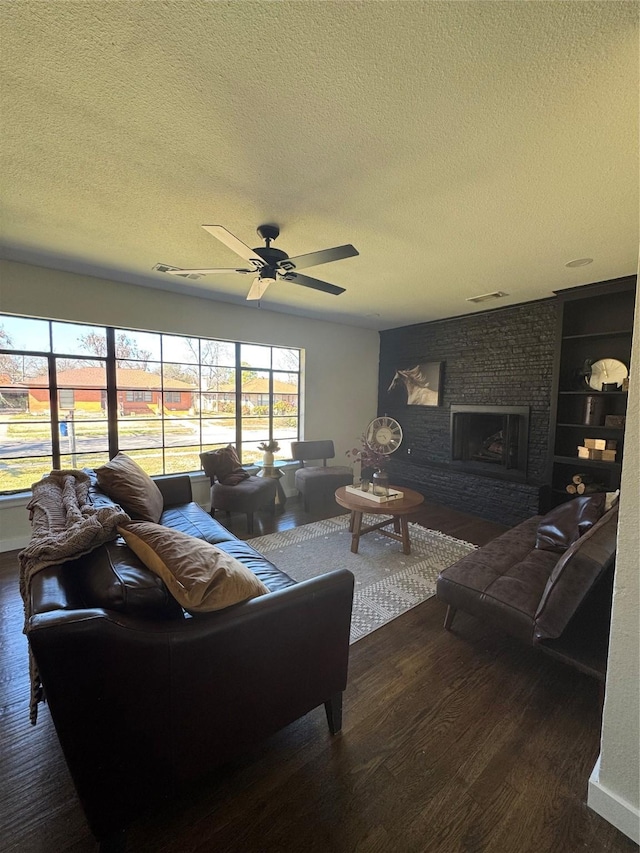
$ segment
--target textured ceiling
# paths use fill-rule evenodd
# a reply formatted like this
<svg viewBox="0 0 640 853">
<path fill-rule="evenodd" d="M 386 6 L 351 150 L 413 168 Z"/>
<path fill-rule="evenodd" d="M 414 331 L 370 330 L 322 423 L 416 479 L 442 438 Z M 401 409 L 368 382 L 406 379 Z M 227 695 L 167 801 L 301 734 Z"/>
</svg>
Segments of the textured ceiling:
<svg viewBox="0 0 640 853">
<path fill-rule="evenodd" d="M 8 258 L 243 304 L 251 277 L 211 276 L 192 282 L 151 271 L 157 261 L 183 267 L 235 267 L 240 259 L 199 226 L 220 223 L 252 247 L 262 245 L 254 230 L 263 221 L 281 225 L 277 246 L 293 256 L 351 241 L 361 256 L 304 271 L 348 289 L 338 297 L 279 282 L 255 306 L 373 328 L 389 328 L 552 295 L 552 290 L 636 273 L 638 254 L 638 6 L 637 2 L 246 2 L 30 2 L 2 3 L 2 254 Z M 506 299 L 474 308 L 465 298 L 495 290 L 507 291 Z M 589 267 L 567 269 L 565 263 L 584 256 L 595 259 Z"/>
</svg>

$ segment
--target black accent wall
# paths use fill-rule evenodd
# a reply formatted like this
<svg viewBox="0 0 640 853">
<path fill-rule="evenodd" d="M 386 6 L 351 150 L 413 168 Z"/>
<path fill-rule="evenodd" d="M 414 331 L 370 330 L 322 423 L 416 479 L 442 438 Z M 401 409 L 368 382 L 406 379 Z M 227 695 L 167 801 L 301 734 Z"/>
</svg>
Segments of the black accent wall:
<svg viewBox="0 0 640 853">
<path fill-rule="evenodd" d="M 548 436 L 558 306 L 555 298 L 481 313 L 389 330 L 381 332 L 378 403 L 378 414 L 395 417 L 403 427 L 404 436 L 401 448 L 388 459 L 388 470 L 393 483 L 416 489 L 427 499 L 507 525 L 514 525 L 538 512 L 539 494 L 547 468 Z M 459 471 L 451 459 L 450 436 L 450 408 L 451 404 L 530 406 L 527 476 L 525 481 L 517 482 Z M 420 362 L 444 362 L 440 407 L 408 406 L 393 393 L 387 391 L 397 368 L 411 368 Z"/>
</svg>

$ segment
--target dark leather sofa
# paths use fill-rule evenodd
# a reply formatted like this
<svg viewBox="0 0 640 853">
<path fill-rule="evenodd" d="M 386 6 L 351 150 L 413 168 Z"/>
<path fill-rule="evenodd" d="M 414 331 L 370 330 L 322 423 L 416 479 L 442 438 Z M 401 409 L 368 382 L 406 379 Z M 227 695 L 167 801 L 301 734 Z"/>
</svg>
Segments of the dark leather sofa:
<svg viewBox="0 0 640 853">
<path fill-rule="evenodd" d="M 562 551 L 536 547 L 543 525 L 545 534 L 561 538 L 562 530 L 544 521 L 549 517 L 535 516 L 521 523 L 439 573 L 436 590 L 437 597 L 448 605 L 444 626 L 450 631 L 457 609 L 469 613 L 524 642 L 548 651 L 553 649 L 555 641 L 561 637 L 595 585 L 613 565 L 616 552 L 618 509 L 617 504 L 601 516 L 597 522 Z M 581 499 L 571 502 L 576 506 Z"/>
<path fill-rule="evenodd" d="M 144 810 L 176 796 L 181 789 L 324 702 L 331 734 L 341 728 L 341 697 L 346 685 L 354 575 L 343 569 L 297 584 L 247 544 L 237 539 L 191 500 L 191 483 L 186 475 L 156 479 L 165 499 L 161 524 L 211 542 L 246 564 L 271 592 L 224 610 L 191 617 L 173 600 L 160 578 L 148 571 L 120 538 L 77 560 L 43 570 L 33 580 L 31 594 L 32 614 L 25 628 L 40 674 L 55 727 L 89 825 L 104 850 L 121 849 L 124 828 Z M 93 500 L 98 503 L 110 500 L 94 487 Z"/>
</svg>

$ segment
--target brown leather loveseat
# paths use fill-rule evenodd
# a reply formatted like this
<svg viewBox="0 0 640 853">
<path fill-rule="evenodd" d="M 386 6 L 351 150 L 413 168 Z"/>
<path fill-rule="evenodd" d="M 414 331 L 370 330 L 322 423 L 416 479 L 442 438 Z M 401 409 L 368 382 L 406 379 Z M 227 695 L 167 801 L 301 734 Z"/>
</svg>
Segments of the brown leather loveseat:
<svg viewBox="0 0 640 853">
<path fill-rule="evenodd" d="M 448 605 L 444 628 L 450 629 L 457 609 L 473 615 L 529 644 L 547 647 L 561 636 L 595 584 L 613 564 L 616 552 L 618 505 L 605 511 L 605 494 L 577 498 L 552 510 L 547 516 L 535 516 L 521 523 L 441 572 L 437 582 L 436 596 Z"/>
<path fill-rule="evenodd" d="M 101 841 L 101 850 L 116 849 L 127 824 L 144 810 L 176 795 L 182 788 L 323 703 L 332 734 L 341 728 L 341 699 L 347 677 L 349 634 L 354 576 L 344 569 L 298 584 L 252 548 L 236 538 L 191 500 L 191 485 L 187 475 L 156 479 L 165 502 L 160 524 L 210 542 L 251 568 L 270 592 L 217 612 L 188 616 L 169 594 L 163 582 L 145 567 L 120 538 L 76 560 L 40 571 L 31 586 L 31 612 L 26 629 L 59 739 L 92 833 Z M 93 487 L 95 501 L 110 500 Z"/>
</svg>

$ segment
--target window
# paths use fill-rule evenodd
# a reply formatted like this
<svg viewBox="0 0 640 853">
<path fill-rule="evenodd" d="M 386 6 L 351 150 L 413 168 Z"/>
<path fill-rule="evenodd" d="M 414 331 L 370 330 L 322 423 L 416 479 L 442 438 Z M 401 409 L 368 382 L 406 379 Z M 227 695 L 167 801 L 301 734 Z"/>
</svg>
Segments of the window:
<svg viewBox="0 0 640 853">
<path fill-rule="evenodd" d="M 122 449 L 150 474 L 175 473 L 200 470 L 199 452 L 234 443 L 244 465 L 261 459 L 260 443 L 274 438 L 280 444 L 279 458 L 290 458 L 290 442 L 299 438 L 300 351 L 293 349 L 0 315 L 0 493 L 23 491 L 53 468 L 98 467 Z"/>
<path fill-rule="evenodd" d="M 125 391 L 125 400 L 128 402 L 152 402 L 153 397 L 151 391 Z"/>
</svg>

